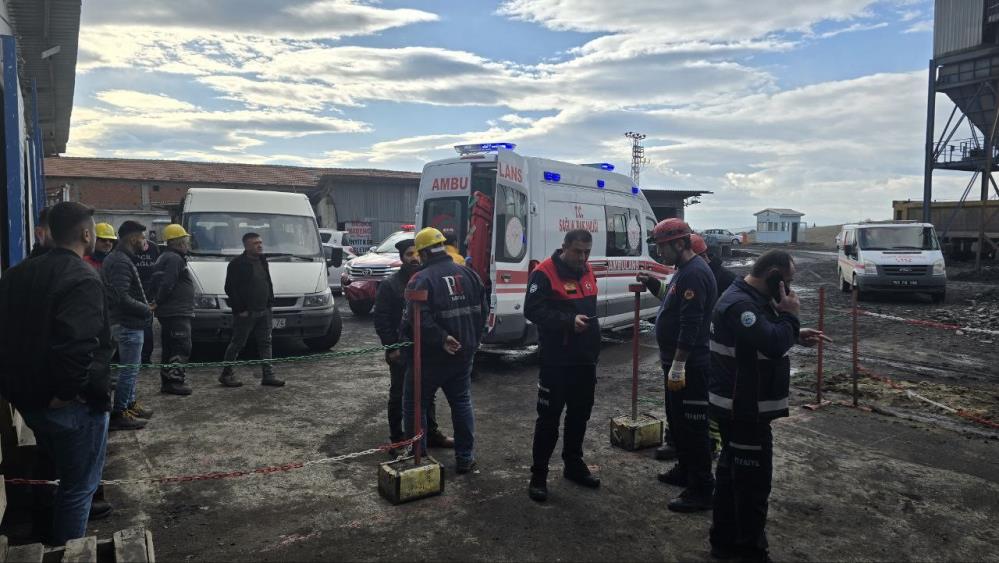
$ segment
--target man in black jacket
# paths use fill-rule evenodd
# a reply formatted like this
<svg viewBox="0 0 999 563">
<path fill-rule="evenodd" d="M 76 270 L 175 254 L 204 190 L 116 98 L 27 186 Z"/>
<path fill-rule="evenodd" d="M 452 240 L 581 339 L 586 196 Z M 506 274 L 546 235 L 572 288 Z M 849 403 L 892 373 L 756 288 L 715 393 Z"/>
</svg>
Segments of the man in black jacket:
<svg viewBox="0 0 999 563">
<path fill-rule="evenodd" d="M 155 271 L 155 264 L 161 252 L 155 243 L 144 239 L 142 248 L 131 257 L 136 266 L 144 292 L 151 299 L 154 294 L 152 287 L 152 281 Z M 142 352 L 142 365 L 150 364 L 154 345 L 153 325 L 151 321 L 145 328 Z"/>
<path fill-rule="evenodd" d="M 41 255 L 50 250 L 51 242 L 51 236 L 47 218 L 49 207 L 43 207 L 40 212 L 34 227 L 34 233 L 35 241 L 28 258 L 33 258 Z"/>
<path fill-rule="evenodd" d="M 421 265 L 419 253 L 415 249 L 414 239 L 406 239 L 396 244 L 402 264 L 399 271 L 382 282 L 379 286 L 374 307 L 373 315 L 376 332 L 384 346 L 394 345 L 400 342 L 399 331 L 405 307 L 404 292 L 413 275 L 419 271 Z M 388 405 L 388 418 L 391 443 L 404 440 L 402 403 L 406 366 L 405 358 L 400 349 L 386 351 L 386 360 L 390 369 L 390 385 Z M 428 443 L 430 447 L 454 448 L 454 441 L 441 432 L 436 420 L 433 397 L 427 412 Z"/>
<path fill-rule="evenodd" d="M 529 497 L 540 503 L 548 499 L 547 478 L 550 458 L 557 444 L 559 423 L 564 408 L 566 412 L 562 457 L 564 462 L 564 477 L 585 487 L 598 488 L 601 480 L 592 475 L 583 459 L 583 440 L 594 402 L 597 363 L 600 350 L 600 332 L 597 314 L 597 282 L 587 262 L 592 248 L 592 235 L 583 229 L 567 232 L 561 249 L 540 264 L 530 276 L 525 301 L 525 316 L 537 326 L 539 334 L 540 360 L 537 407 L 538 416 L 534 434 L 532 475 L 528 489 Z"/>
<path fill-rule="evenodd" d="M 53 523 L 47 543 L 61 546 L 68 540 L 85 536 L 92 497 L 98 486 L 105 457 L 111 392 L 109 366 L 112 347 L 103 286 L 98 274 L 81 260 L 85 254 L 93 251 L 95 236 L 91 209 L 73 201 L 54 205 L 49 214 L 53 248 L 42 256 L 24 262 L 6 271 L 0 281 L 0 394 L 18 409 L 35 435 L 38 444 L 53 460 L 60 483 L 56 493 Z"/>
<path fill-rule="evenodd" d="M 188 362 L 191 352 L 191 320 L 194 316 L 194 300 L 195 292 L 193 280 L 187 264 L 190 236 L 180 224 L 170 224 L 164 228 L 163 233 L 167 246 L 156 262 L 153 286 L 157 287 L 154 299 L 156 314 L 161 326 L 161 364 L 180 364 Z M 186 375 L 183 368 L 161 368 L 161 393 L 185 396 L 191 394 L 192 390 L 185 382 Z"/>
<path fill-rule="evenodd" d="M 252 333 L 255 339 L 259 357 L 264 360 L 272 359 L 272 307 L 274 302 L 273 287 L 261 237 L 256 233 L 246 233 L 242 238 L 244 253 L 233 259 L 228 265 L 225 289 L 233 316 L 232 338 L 224 356 L 224 361 L 235 361 Z M 282 387 L 286 382 L 274 377 L 272 365 L 265 363 L 262 367 L 262 385 Z M 236 379 L 232 367 L 224 367 L 218 380 L 225 387 L 239 387 L 243 383 Z"/>
<path fill-rule="evenodd" d="M 136 380 L 138 375 L 145 330 L 152 321 L 152 309 L 149 305 L 132 257 L 143 248 L 145 226 L 130 220 L 121 225 L 118 232 L 119 244 L 106 258 L 101 268 L 101 275 L 109 291 L 109 310 L 113 336 L 117 342 L 119 361 L 124 367 L 119 369 L 110 423 L 110 430 L 134 430 L 143 428 L 153 412 L 136 402 Z"/>
</svg>

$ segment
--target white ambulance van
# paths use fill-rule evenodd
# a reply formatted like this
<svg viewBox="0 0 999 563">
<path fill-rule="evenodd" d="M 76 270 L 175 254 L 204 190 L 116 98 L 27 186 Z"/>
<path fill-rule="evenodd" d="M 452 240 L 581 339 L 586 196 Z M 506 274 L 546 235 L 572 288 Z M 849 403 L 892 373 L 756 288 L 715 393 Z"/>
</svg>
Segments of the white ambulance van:
<svg viewBox="0 0 999 563">
<path fill-rule="evenodd" d="M 483 344 L 513 346 L 533 344 L 537 338 L 536 328 L 524 316 L 524 301 L 530 272 L 559 248 L 567 231 L 585 228 L 594 236 L 590 264 L 598 281 L 598 312 L 602 329 L 608 329 L 629 325 L 634 319 L 634 294 L 627 292 L 639 272 L 649 272 L 665 282 L 673 271 L 655 260 L 656 247 L 645 242 L 657 222 L 648 201 L 629 177 L 614 172 L 610 164 L 581 165 L 523 156 L 514 152 L 515 146 L 506 142 L 456 146 L 459 157 L 428 163 L 423 170 L 417 204 L 417 226 L 434 226 L 450 236 L 487 286 L 491 298 L 490 331 Z M 655 316 L 660 302 L 645 291 L 642 297 L 642 319 Z"/>
<path fill-rule="evenodd" d="M 933 224 L 907 221 L 889 221 L 844 225 L 836 239 L 838 250 L 838 277 L 843 291 L 859 290 L 859 297 L 864 297 L 873 292 L 918 292 L 930 294 L 934 302 L 944 302 L 946 291 L 946 273 L 945 262 Z"/>
<path fill-rule="evenodd" d="M 192 322 L 192 341 L 197 342 L 227 342 L 231 339 L 233 317 L 224 288 L 229 261 L 243 252 L 242 236 L 250 231 L 261 235 L 272 281 L 275 299 L 272 322 L 274 338 L 301 338 L 312 351 L 319 352 L 332 348 L 340 338 L 342 325 L 327 279 L 327 268 L 342 263 L 342 251 L 337 249 L 328 257 L 324 254 L 313 208 L 305 194 L 265 191 L 206 188 L 191 188 L 183 201 L 182 224 L 192 237 L 188 265 L 195 282 L 195 317 Z"/>
</svg>

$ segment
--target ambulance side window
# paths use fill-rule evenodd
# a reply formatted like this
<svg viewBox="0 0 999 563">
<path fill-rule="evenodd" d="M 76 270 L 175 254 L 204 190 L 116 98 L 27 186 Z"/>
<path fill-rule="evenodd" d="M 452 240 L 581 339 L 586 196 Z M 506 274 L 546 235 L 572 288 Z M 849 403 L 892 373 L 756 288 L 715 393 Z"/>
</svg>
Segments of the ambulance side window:
<svg viewBox="0 0 999 563">
<path fill-rule="evenodd" d="M 527 251 L 528 199 L 526 194 L 505 185 L 497 184 L 496 211 L 496 244 L 497 248 L 496 261 L 519 263 L 525 256 Z"/>
<path fill-rule="evenodd" d="M 607 206 L 606 211 L 607 235 L 607 257 L 640 256 L 642 232 L 638 211 L 633 209 Z"/>
<path fill-rule="evenodd" d="M 655 218 L 651 216 L 645 216 L 645 230 L 644 237 L 647 242 L 651 238 L 653 230 L 657 223 Z M 647 243 L 649 256 L 654 260 L 659 261 L 658 245 Z"/>
</svg>

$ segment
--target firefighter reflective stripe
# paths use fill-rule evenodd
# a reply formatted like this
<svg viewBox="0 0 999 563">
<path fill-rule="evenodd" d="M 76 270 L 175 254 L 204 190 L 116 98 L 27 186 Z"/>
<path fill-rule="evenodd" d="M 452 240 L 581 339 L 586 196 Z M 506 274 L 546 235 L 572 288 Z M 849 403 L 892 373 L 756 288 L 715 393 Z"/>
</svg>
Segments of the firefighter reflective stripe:
<svg viewBox="0 0 999 563">
<path fill-rule="evenodd" d="M 750 451 L 762 451 L 762 446 L 758 445 L 751 445 L 741 444 L 734 442 L 729 441 L 729 446 L 735 449 Z"/>
<path fill-rule="evenodd" d="M 787 398 L 777 400 L 763 401 L 758 401 L 758 409 L 760 413 L 788 410 L 789 403 Z"/>
<path fill-rule="evenodd" d="M 717 354 L 729 357 L 736 357 L 736 351 L 735 347 L 730 346 L 726 346 L 715 341 L 716 340 L 711 340 L 709 344 L 710 351 Z"/>
<path fill-rule="evenodd" d="M 453 309 L 445 310 L 438 313 L 436 316 L 440 318 L 453 318 L 460 317 L 468 315 L 471 315 L 478 309 L 468 306 Z"/>
<path fill-rule="evenodd" d="M 684 399 L 683 404 L 687 405 L 702 406 L 706 406 L 709 404 L 708 401 L 699 401 L 689 400 L 685 400 Z"/>
<path fill-rule="evenodd" d="M 728 410 L 732 410 L 733 406 L 733 399 L 720 396 L 716 394 L 709 392 L 709 403 L 720 408 Z"/>
</svg>

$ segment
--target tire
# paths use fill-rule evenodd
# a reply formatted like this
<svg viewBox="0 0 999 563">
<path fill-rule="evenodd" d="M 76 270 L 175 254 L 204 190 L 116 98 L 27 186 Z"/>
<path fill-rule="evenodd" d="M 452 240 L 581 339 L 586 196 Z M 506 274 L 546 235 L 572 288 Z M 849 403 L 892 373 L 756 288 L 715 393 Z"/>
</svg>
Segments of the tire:
<svg viewBox="0 0 999 563">
<path fill-rule="evenodd" d="M 732 240 L 732 244 L 733 246 L 737 246 L 741 244 L 741 243 L 740 239 L 736 238 L 733 238 Z"/>
<path fill-rule="evenodd" d="M 851 287 L 849 283 L 845 279 L 843 275 L 841 270 L 838 270 L 839 278 L 841 282 L 841 291 L 845 293 L 849 293 L 851 291 Z"/>
<path fill-rule="evenodd" d="M 943 303 L 946 298 L 946 291 L 937 293 L 931 294 L 931 298 L 933 303 Z"/>
<path fill-rule="evenodd" d="M 351 310 L 355 315 L 360 316 L 367 316 L 371 311 L 373 307 L 373 302 L 366 300 L 361 301 L 349 301 L 349 306 Z"/>
<path fill-rule="evenodd" d="M 315 353 L 319 353 L 327 351 L 334 347 L 338 342 L 341 336 L 343 326 L 339 310 L 335 309 L 326 334 L 322 337 L 306 339 L 304 341 L 309 350 Z"/>
</svg>

